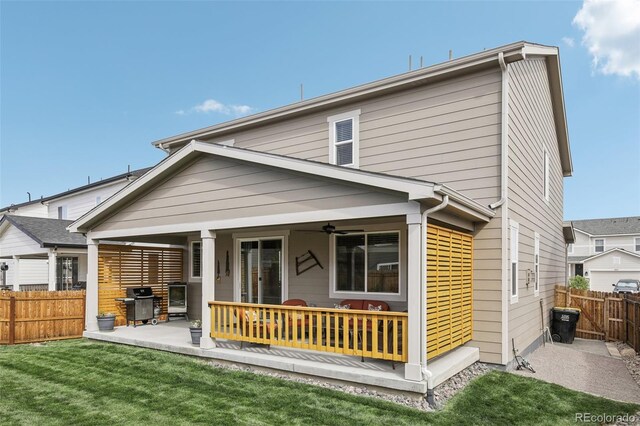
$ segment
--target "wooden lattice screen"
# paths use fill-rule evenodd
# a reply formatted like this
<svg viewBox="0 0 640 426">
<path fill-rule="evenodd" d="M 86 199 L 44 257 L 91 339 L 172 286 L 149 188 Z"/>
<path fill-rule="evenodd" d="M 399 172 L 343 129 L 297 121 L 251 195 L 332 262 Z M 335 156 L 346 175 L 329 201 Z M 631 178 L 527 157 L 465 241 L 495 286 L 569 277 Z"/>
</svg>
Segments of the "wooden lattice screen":
<svg viewBox="0 0 640 426">
<path fill-rule="evenodd" d="M 472 291 L 473 275 L 472 267 L 473 239 L 471 235 L 428 224 L 427 238 L 427 358 L 433 358 L 467 342 L 472 339 L 472 303 L 473 295 Z"/>
<path fill-rule="evenodd" d="M 162 296 L 162 316 L 166 315 L 167 305 L 167 284 L 172 282 L 183 281 L 183 250 L 179 248 L 148 247 L 124 245 L 101 245 L 99 246 L 98 265 L 98 273 L 99 297 L 98 306 L 99 312 L 111 312 L 117 314 L 116 325 L 125 325 L 126 306 L 114 299 L 126 296 L 126 288 L 133 287 L 148 286 L 153 288 L 154 295 Z"/>
</svg>

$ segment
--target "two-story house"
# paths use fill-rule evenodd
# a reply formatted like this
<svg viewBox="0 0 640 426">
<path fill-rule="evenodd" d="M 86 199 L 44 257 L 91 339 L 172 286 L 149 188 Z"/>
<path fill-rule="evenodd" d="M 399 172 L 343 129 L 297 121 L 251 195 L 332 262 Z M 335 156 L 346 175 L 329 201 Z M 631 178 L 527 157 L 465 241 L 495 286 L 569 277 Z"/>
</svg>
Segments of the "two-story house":
<svg viewBox="0 0 640 426">
<path fill-rule="evenodd" d="M 82 235 L 70 233 L 66 229 L 69 224 L 123 188 L 132 181 L 144 174 L 148 169 L 141 169 L 120 174 L 50 196 L 18 204 L 14 204 L 0 209 L 0 265 L 4 265 L 0 274 L 0 286 L 8 286 L 16 290 L 59 290 L 83 287 L 87 275 L 86 240 Z"/>
<path fill-rule="evenodd" d="M 565 235 L 563 231 L 563 178 L 572 174 L 558 48 L 519 42 L 155 142 L 155 146 L 170 154 L 150 172 L 73 223 L 69 229 L 86 234 L 88 240 L 87 335 L 98 339 L 95 316 L 99 305 L 124 313 L 113 299 L 132 282 L 120 269 L 116 250 L 103 241 L 152 242 L 184 246 L 184 264 L 170 266 L 157 254 L 139 264 L 149 285 L 171 267 L 188 281 L 190 317 L 201 318 L 204 334 L 200 345 L 210 357 L 336 377 L 336 366 L 306 368 L 293 356 L 264 355 L 259 359 L 228 348 L 226 341 L 240 341 L 398 361 L 404 381 L 436 386 L 429 365 L 461 347 L 473 351 L 482 361 L 505 365 L 512 361 L 512 339 L 521 352 L 540 345 L 553 301 L 554 285 L 565 283 Z"/>
<path fill-rule="evenodd" d="M 612 291 L 612 285 L 621 279 L 640 279 L 640 217 L 615 218 L 576 220 L 570 222 L 575 231 L 575 243 L 569 245 L 567 250 L 568 266 L 567 270 L 570 277 L 579 275 L 589 279 L 590 289 L 597 291 Z"/>
</svg>

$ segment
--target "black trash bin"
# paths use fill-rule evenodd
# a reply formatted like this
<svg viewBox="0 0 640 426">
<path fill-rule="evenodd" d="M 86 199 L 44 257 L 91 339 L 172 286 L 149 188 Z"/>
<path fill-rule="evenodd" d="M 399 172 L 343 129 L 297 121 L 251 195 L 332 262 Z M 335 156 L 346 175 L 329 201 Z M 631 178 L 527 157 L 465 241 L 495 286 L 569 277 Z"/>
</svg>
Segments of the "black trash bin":
<svg viewBox="0 0 640 426">
<path fill-rule="evenodd" d="M 554 341 L 564 343 L 570 344 L 574 341 L 577 323 L 579 319 L 580 313 L 580 309 L 561 307 L 554 307 L 552 310 L 552 337 Z"/>
</svg>

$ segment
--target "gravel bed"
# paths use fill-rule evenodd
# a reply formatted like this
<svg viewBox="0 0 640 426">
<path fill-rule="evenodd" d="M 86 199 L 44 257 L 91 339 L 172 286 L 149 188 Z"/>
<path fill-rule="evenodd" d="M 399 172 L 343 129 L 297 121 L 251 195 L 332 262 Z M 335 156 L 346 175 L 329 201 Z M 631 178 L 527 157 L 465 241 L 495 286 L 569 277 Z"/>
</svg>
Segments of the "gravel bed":
<svg viewBox="0 0 640 426">
<path fill-rule="evenodd" d="M 477 362 L 470 366 L 436 387 L 434 390 L 434 397 L 436 408 L 443 408 L 447 401 L 460 391 L 473 379 L 485 374 L 491 370 L 491 367 L 487 364 Z"/>
<path fill-rule="evenodd" d="M 617 342 L 617 348 L 621 355 L 623 360 L 632 376 L 640 387 L 640 355 L 636 354 L 632 348 L 626 344 L 621 342 Z"/>
<path fill-rule="evenodd" d="M 214 361 L 207 361 L 204 363 L 212 367 L 238 371 L 244 371 L 290 381 L 312 385 L 344 392 L 349 394 L 372 397 L 428 412 L 435 409 L 428 404 L 425 396 L 388 392 L 376 389 L 372 389 L 362 385 L 332 382 L 304 376 L 254 368 L 250 366 L 231 364 L 224 364 Z M 434 396 L 437 407 L 441 407 L 454 395 L 466 386 L 470 380 L 489 371 L 487 364 L 475 363 L 440 385 L 434 389 Z"/>
</svg>

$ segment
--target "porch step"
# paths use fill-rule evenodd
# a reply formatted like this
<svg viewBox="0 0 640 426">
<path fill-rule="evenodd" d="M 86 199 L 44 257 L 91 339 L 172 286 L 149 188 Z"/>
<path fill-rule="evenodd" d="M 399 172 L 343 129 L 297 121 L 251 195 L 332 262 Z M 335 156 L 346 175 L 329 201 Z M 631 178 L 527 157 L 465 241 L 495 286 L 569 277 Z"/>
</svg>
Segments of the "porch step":
<svg viewBox="0 0 640 426">
<path fill-rule="evenodd" d="M 433 374 L 429 381 L 429 388 L 435 387 L 447 380 L 479 360 L 479 348 L 463 346 L 455 349 L 438 358 L 433 361 L 427 363 L 427 368 Z"/>
</svg>

